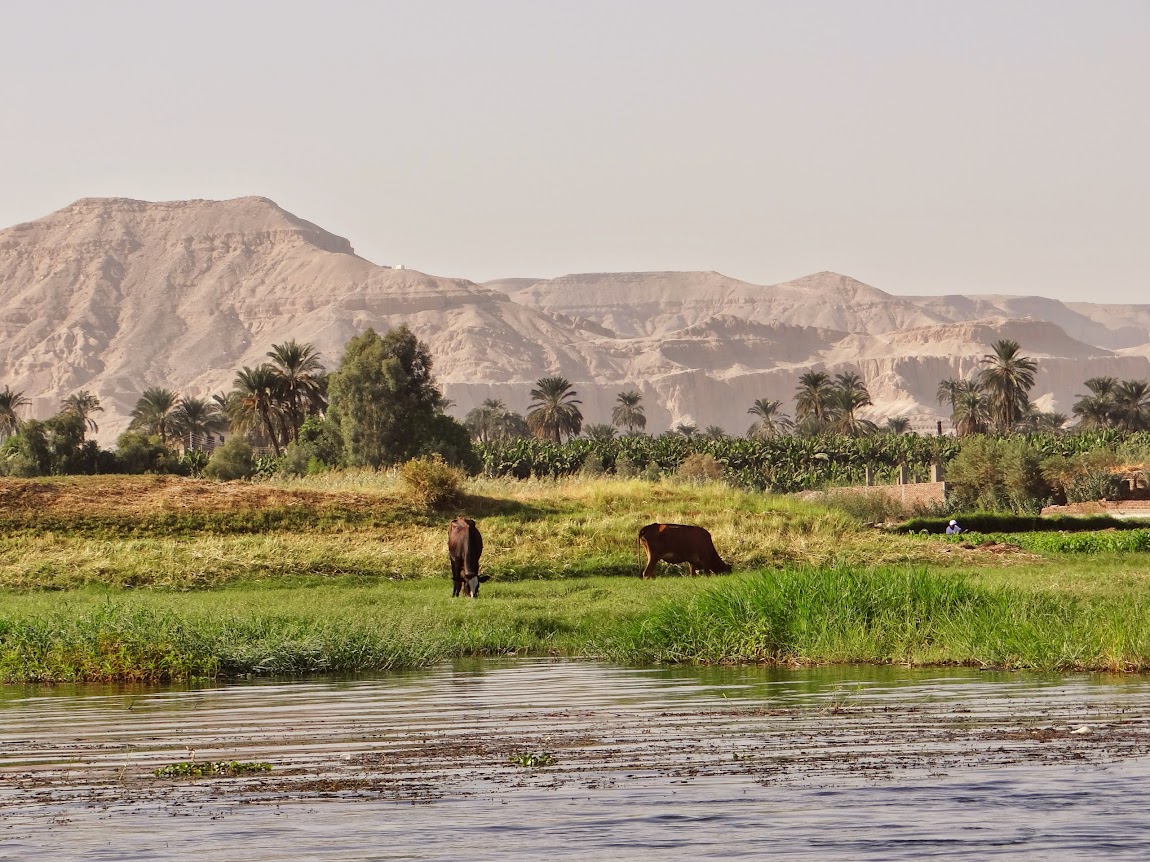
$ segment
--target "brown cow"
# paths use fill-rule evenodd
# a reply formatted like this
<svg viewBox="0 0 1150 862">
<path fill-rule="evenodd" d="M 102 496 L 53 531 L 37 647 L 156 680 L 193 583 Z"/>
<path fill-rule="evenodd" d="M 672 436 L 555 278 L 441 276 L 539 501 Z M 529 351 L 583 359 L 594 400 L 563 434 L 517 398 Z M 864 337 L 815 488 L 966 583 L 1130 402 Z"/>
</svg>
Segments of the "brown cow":
<svg viewBox="0 0 1150 862">
<path fill-rule="evenodd" d="M 482 538 L 473 520 L 457 516 L 451 523 L 449 529 L 448 548 L 452 571 L 453 587 L 453 597 L 457 597 L 463 589 L 468 597 L 477 598 L 480 584 L 489 580 L 488 576 L 479 577 L 479 559 L 482 552 Z"/>
<path fill-rule="evenodd" d="M 642 572 L 642 578 L 653 578 L 659 560 L 674 564 L 686 562 L 689 566 L 691 574 L 695 575 L 697 570 L 714 573 L 729 573 L 732 569 L 731 565 L 724 562 L 716 552 L 710 533 L 705 529 L 697 526 L 655 523 L 643 527 L 639 532 L 639 546 L 647 555 L 647 562 Z"/>
</svg>

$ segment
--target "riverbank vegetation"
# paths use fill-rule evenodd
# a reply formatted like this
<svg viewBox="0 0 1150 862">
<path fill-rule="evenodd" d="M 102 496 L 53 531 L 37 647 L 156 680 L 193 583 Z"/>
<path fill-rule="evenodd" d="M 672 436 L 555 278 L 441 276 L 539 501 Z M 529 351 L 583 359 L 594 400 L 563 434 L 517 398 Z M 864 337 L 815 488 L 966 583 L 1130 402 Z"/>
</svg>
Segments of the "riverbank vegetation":
<svg viewBox="0 0 1150 862">
<path fill-rule="evenodd" d="M 432 510 L 416 500 L 399 473 L 363 470 L 260 483 L 222 483 L 174 477 L 76 477 L 0 481 L 0 674 L 5 681 L 146 680 L 353 672 L 423 666 L 457 656 L 562 655 L 628 661 L 765 661 L 793 664 L 841 661 L 972 664 L 1045 669 L 1143 670 L 1150 668 L 1150 579 L 1141 545 L 1058 546 L 1027 538 L 894 534 L 876 529 L 841 509 L 709 482 L 600 478 L 464 481 L 450 510 Z M 706 525 L 721 555 L 736 566 L 733 576 L 691 578 L 664 563 L 656 581 L 641 582 L 637 530 L 653 520 Z M 445 550 L 447 521 L 458 512 L 477 518 L 485 538 L 483 571 L 493 577 L 479 601 L 452 599 Z M 1079 537 L 1141 536 L 1134 532 L 1080 532 Z"/>
</svg>

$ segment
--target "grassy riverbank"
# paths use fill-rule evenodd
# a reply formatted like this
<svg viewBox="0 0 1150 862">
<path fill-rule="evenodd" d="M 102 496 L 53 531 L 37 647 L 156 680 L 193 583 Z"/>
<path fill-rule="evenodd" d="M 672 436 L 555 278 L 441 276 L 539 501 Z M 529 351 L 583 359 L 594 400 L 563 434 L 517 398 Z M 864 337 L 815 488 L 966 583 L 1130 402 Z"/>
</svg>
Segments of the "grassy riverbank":
<svg viewBox="0 0 1150 862">
<path fill-rule="evenodd" d="M 968 548 L 933 537 L 891 535 L 867 528 L 837 510 L 727 488 L 605 479 L 550 482 L 473 482 L 451 512 L 431 513 L 409 505 L 394 478 L 373 474 L 337 474 L 286 485 L 224 485 L 160 477 L 112 477 L 0 482 L 0 678 L 5 680 L 174 679 L 201 676 L 359 671 L 427 665 L 453 656 L 525 654 L 592 656 L 625 661 L 721 661 L 958 663 L 1050 669 L 1150 669 L 1150 631 L 1144 623 L 1150 592 L 1142 554 Z M 669 568 L 656 581 L 640 582 L 636 530 L 652 520 L 706 525 L 738 574 L 720 578 L 682 578 Z M 493 576 L 478 601 L 452 600 L 445 553 L 446 523 L 458 511 L 478 518 L 485 537 L 484 570 Z"/>
</svg>

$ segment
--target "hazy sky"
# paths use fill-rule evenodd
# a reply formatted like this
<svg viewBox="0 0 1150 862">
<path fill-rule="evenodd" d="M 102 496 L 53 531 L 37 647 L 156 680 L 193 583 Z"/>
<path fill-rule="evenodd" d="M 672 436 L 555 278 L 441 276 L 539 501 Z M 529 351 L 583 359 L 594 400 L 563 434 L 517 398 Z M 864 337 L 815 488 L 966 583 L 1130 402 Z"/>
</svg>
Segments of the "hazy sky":
<svg viewBox="0 0 1150 862">
<path fill-rule="evenodd" d="M 894 293 L 1033 292 L 1068 300 L 1150 302 L 1150 1 L 1130 2 L 810 2 L 314 2 L 65 2 L 0 0 L 0 226 L 31 220 L 87 195 L 158 200 L 262 195 L 346 238 L 369 260 L 474 280 L 593 271 L 712 269 L 762 284 L 834 269 Z"/>
</svg>

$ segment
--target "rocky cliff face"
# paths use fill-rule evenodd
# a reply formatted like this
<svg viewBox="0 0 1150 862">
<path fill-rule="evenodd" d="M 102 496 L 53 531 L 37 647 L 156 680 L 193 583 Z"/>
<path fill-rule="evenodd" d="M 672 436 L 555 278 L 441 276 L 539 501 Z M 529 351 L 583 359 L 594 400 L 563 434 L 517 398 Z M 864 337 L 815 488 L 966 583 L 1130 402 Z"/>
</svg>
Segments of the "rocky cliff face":
<svg viewBox="0 0 1150 862">
<path fill-rule="evenodd" d="M 1037 297 L 896 297 L 832 272 L 771 286 L 752 285 L 714 273 L 638 273 L 573 275 L 547 281 L 517 278 L 481 284 L 382 267 L 356 256 L 349 242 L 289 213 L 263 197 L 232 200 L 150 203 L 121 199 L 85 199 L 34 222 L 0 230 L 0 383 L 23 391 L 33 400 L 32 415 L 51 416 L 62 398 L 82 388 L 94 392 L 104 404 L 100 438 L 108 443 L 125 427 L 138 395 L 150 385 L 201 396 L 229 388 L 237 368 L 262 362 L 271 345 L 293 338 L 314 343 L 332 368 L 346 339 L 370 326 L 380 330 L 406 322 L 431 347 L 439 379 L 461 415 L 487 397 L 501 397 L 512 409 L 525 410 L 532 383 L 541 376 L 561 373 L 578 389 L 587 421 L 608 421 L 616 393 L 633 387 L 643 392 L 651 431 L 688 421 L 741 433 L 751 421 L 745 411 L 756 398 L 777 398 L 790 407 L 798 375 L 811 368 L 861 371 L 876 400 L 873 416 L 912 415 L 918 428 L 932 428 L 939 409 L 933 397 L 940 378 L 972 373 L 994 340 L 1013 337 L 1041 362 L 1035 397 L 1043 407 L 1067 410 L 1090 375 L 1150 378 L 1150 306 L 1069 305 Z"/>
</svg>

